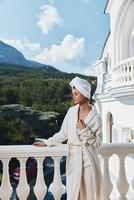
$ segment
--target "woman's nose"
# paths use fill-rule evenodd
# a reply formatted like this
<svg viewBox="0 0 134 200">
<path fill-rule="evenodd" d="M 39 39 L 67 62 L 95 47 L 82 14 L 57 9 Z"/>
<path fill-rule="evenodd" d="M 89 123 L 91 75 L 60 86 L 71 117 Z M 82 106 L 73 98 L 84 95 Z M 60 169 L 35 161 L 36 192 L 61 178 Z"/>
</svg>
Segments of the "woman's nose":
<svg viewBox="0 0 134 200">
<path fill-rule="evenodd" d="M 75 98 L 76 97 L 75 94 L 72 94 L 72 98 Z"/>
</svg>

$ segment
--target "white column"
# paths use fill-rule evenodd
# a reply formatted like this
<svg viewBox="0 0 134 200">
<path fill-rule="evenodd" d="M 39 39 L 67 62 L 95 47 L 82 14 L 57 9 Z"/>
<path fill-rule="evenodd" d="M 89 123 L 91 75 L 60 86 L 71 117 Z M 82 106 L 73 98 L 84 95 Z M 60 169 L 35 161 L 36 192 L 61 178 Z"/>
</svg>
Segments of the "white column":
<svg viewBox="0 0 134 200">
<path fill-rule="evenodd" d="M 36 183 L 34 188 L 34 192 L 38 200 L 43 200 L 47 192 L 47 187 L 44 180 L 43 165 L 44 158 L 38 158 L 36 159 L 37 161 L 38 167 Z"/>
<path fill-rule="evenodd" d="M 62 195 L 65 190 L 65 186 L 62 184 L 61 180 L 60 167 L 60 163 L 61 157 L 53 157 L 54 161 L 54 178 L 52 183 L 49 188 L 49 191 L 52 193 L 55 200 L 60 200 L 60 199 Z"/>
<path fill-rule="evenodd" d="M 110 195 L 113 189 L 113 185 L 111 181 L 109 169 L 109 159 L 111 155 L 112 154 L 106 155 L 103 154 L 102 156 L 104 161 L 103 177 L 104 181 L 104 187 L 106 195 L 106 199 L 109 200 L 110 200 Z"/>
<path fill-rule="evenodd" d="M 26 171 L 26 164 L 27 158 L 18 158 L 18 159 L 20 163 L 20 176 L 18 186 L 16 190 L 17 194 L 19 198 L 19 199 L 24 200 L 26 200 L 30 191 L 30 190 L 29 186 L 27 182 Z"/>
<path fill-rule="evenodd" d="M 126 195 L 128 191 L 129 187 L 129 185 L 127 179 L 126 180 L 125 166 L 124 162 L 126 155 L 123 155 L 117 154 L 119 158 L 119 175 L 116 185 L 118 189 L 120 196 L 120 200 L 127 200 Z"/>
<path fill-rule="evenodd" d="M 10 199 L 12 193 L 12 189 L 9 178 L 9 160 L 8 158 L 6 159 L 2 159 L 3 166 L 3 170 L 2 181 L 0 189 L 0 197 L 2 200 L 6 200 Z"/>
</svg>

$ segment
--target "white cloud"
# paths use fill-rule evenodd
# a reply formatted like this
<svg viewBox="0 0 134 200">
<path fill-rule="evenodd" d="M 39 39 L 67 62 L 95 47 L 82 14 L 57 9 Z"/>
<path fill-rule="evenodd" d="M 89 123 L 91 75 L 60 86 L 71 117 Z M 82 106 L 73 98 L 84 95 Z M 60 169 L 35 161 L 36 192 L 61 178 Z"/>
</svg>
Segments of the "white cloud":
<svg viewBox="0 0 134 200">
<path fill-rule="evenodd" d="M 15 38 L 9 38 L 11 39 L 4 38 L 0 38 L 0 40 L 1 40 L 6 43 L 14 47 L 20 51 L 25 55 L 31 59 L 32 59 L 32 55 L 33 56 L 41 51 L 41 47 L 40 43 L 35 43 L 28 40 L 27 37 L 21 38 L 21 39 L 17 37 Z"/>
<path fill-rule="evenodd" d="M 85 75 L 92 76 L 96 76 L 95 67 L 94 69 L 95 66 L 96 65 L 92 64 L 87 67 L 85 67 L 84 72 Z"/>
<path fill-rule="evenodd" d="M 75 66 L 80 67 L 80 66 L 82 67 L 85 61 L 84 61 L 86 53 L 85 40 L 85 38 L 78 38 L 68 34 L 68 35 L 65 36 L 61 42 L 57 44 L 53 44 L 50 48 L 45 48 L 40 54 L 36 56 L 35 60 L 43 63 L 50 64 L 56 66 L 61 66 L 64 68 L 68 68 L 73 66 L 75 69 Z"/>
<path fill-rule="evenodd" d="M 57 7 L 55 7 L 51 5 L 45 5 L 40 8 L 41 9 L 41 13 L 38 15 L 38 19 L 39 19 L 37 23 L 37 24 L 40 28 L 42 30 L 43 34 L 48 34 L 49 32 L 49 31 L 53 30 L 54 26 L 59 25 L 57 26 L 61 26 L 63 22 L 63 20 L 60 16 L 56 8 Z"/>
<path fill-rule="evenodd" d="M 40 50 L 41 48 L 40 44 L 39 43 L 35 43 L 31 42 L 25 37 L 21 39 L 19 38 L 15 38 L 11 39 L 1 38 L 2 41 L 16 48 L 21 51 L 27 49 L 31 50 L 32 51 Z"/>
</svg>

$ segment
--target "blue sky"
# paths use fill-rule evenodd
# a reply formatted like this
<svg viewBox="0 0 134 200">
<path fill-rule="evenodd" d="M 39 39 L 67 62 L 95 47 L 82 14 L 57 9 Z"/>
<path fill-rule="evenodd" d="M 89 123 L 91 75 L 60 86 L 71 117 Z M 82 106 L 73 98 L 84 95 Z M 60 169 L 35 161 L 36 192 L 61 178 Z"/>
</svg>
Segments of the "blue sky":
<svg viewBox="0 0 134 200">
<path fill-rule="evenodd" d="M 27 59 L 31 59 L 43 63 L 52 65 L 57 68 L 63 71 L 70 72 L 77 72 L 82 74 L 93 75 L 94 73 L 93 65 L 100 56 L 107 35 L 109 31 L 109 16 L 103 13 L 107 0 L 0 0 L 0 39 L 9 44 L 15 47 L 22 52 Z"/>
</svg>

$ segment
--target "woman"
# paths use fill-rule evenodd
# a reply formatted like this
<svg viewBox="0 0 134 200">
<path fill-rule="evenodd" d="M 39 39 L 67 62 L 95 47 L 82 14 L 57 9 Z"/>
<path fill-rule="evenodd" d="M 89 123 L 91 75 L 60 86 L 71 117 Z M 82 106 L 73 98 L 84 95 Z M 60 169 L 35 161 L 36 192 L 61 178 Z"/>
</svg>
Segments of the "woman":
<svg viewBox="0 0 134 200">
<path fill-rule="evenodd" d="M 102 139 L 101 119 L 93 105 L 89 104 L 91 88 L 91 86 L 87 80 L 77 77 L 75 77 L 70 83 L 72 89 L 72 93 L 73 99 L 75 106 L 70 107 L 67 113 L 62 124 L 61 130 L 52 137 L 48 139 L 42 139 L 39 141 L 34 143 L 34 145 L 39 146 L 50 146 L 57 145 L 68 139 L 68 153 L 66 165 L 67 183 L 67 200 L 103 200 L 105 199 L 104 195 L 102 178 L 100 166 L 97 152 L 96 148 L 100 146 Z"/>
</svg>

